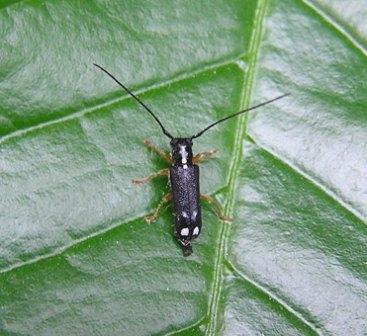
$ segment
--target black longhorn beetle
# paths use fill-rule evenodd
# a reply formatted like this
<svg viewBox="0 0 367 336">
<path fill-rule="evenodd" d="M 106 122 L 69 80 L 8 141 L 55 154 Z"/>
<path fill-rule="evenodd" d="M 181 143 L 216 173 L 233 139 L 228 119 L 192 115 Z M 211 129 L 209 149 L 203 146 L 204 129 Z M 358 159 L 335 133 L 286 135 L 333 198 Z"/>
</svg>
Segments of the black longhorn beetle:
<svg viewBox="0 0 367 336">
<path fill-rule="evenodd" d="M 160 126 L 163 132 L 170 139 L 171 150 L 170 154 L 158 148 L 148 140 L 144 140 L 144 144 L 154 151 L 166 161 L 171 164 L 170 168 L 163 169 L 144 178 L 132 182 L 136 184 L 142 184 L 160 176 L 166 176 L 170 178 L 172 192 L 169 193 L 164 196 L 153 214 L 146 216 L 145 220 L 149 223 L 153 222 L 158 218 L 161 211 L 166 203 L 173 200 L 174 230 L 174 235 L 182 245 L 184 256 L 188 256 L 192 253 L 191 240 L 197 238 L 201 231 L 202 222 L 201 213 L 200 198 L 208 202 L 214 206 L 215 211 L 220 218 L 225 221 L 232 220 L 224 215 L 220 203 L 214 198 L 207 195 L 200 194 L 199 181 L 199 169 L 198 164 L 206 160 L 216 153 L 216 150 L 200 153 L 194 156 L 192 152 L 193 139 L 197 138 L 209 129 L 222 122 L 246 112 L 253 110 L 282 98 L 290 94 L 284 94 L 275 98 L 225 117 L 211 124 L 191 137 L 183 138 L 175 138 L 166 130 L 161 122 L 149 108 L 134 94 L 108 71 L 98 64 L 93 64 L 108 75 L 142 106 L 148 111 Z"/>
</svg>

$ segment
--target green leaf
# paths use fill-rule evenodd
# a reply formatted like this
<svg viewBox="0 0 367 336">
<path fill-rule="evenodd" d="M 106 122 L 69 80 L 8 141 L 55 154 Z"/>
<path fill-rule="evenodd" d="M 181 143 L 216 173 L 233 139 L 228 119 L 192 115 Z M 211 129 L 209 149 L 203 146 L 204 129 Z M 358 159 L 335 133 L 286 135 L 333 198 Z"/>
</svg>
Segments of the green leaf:
<svg viewBox="0 0 367 336">
<path fill-rule="evenodd" d="M 0 4 L 0 208 L 0 335 L 362 335 L 366 332 L 367 290 L 367 202 L 366 151 L 367 117 L 366 7 L 359 1 L 229 1 L 221 0 L 136 2 L 132 1 L 6 1 Z M 193 245 L 194 254 L 186 259 L 172 234 L 172 217 L 170 209 L 153 225 L 146 224 L 142 217 L 151 212 L 169 188 L 164 177 L 144 186 L 134 186 L 130 181 L 164 167 L 164 163 L 144 147 L 142 140 L 146 138 L 168 150 L 168 142 L 150 116 L 104 74 L 94 67 L 93 62 L 103 65 L 134 91 L 155 111 L 169 131 L 178 136 L 190 135 L 223 116 L 287 92 L 292 96 L 216 127 L 195 142 L 195 152 L 218 148 L 218 156 L 201 166 L 201 190 L 221 200 L 227 215 L 235 217 L 229 226 L 218 220 L 208 205 L 203 204 L 203 232 Z"/>
</svg>

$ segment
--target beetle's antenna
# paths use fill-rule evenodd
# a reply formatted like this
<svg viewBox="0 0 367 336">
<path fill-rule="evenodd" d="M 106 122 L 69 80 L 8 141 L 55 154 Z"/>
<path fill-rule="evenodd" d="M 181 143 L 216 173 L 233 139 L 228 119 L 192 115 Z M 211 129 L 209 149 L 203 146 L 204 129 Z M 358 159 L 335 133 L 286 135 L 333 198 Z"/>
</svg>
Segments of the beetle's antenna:
<svg viewBox="0 0 367 336">
<path fill-rule="evenodd" d="M 129 94 L 142 106 L 150 113 L 160 126 L 164 134 L 171 139 L 175 138 L 165 129 L 163 125 L 160 121 L 151 110 L 150 108 L 149 108 L 134 94 L 124 85 L 116 78 L 109 72 L 101 66 L 97 64 L 93 63 L 93 64 L 108 75 L 117 83 Z"/>
<path fill-rule="evenodd" d="M 263 106 L 273 102 L 289 95 L 291 94 L 287 93 L 282 95 L 262 103 L 257 105 L 238 112 L 221 119 L 213 123 L 205 128 L 204 129 L 193 136 L 190 138 L 192 139 L 196 138 L 200 136 L 205 132 L 216 125 L 222 122 L 239 115 L 243 113 L 245 113 Z"/>
</svg>

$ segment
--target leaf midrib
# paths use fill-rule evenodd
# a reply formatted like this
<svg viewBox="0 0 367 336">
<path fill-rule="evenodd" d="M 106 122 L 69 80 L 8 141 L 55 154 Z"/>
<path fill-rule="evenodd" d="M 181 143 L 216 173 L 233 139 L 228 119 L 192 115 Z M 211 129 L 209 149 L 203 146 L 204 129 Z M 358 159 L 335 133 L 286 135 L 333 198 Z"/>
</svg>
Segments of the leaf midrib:
<svg viewBox="0 0 367 336">
<path fill-rule="evenodd" d="M 208 308 L 208 325 L 206 331 L 206 335 L 216 335 L 218 330 L 217 326 L 220 300 L 224 274 L 224 265 L 225 255 L 227 251 L 228 237 L 230 229 L 230 225 L 223 224 L 219 233 L 217 254 L 215 261 L 213 283 L 209 300 Z M 247 108 L 249 106 L 260 47 L 263 28 L 263 22 L 265 17 L 267 6 L 267 0 L 260 0 L 257 5 L 254 18 L 253 30 L 249 46 L 249 55 L 248 66 L 244 75 L 243 89 L 241 93 L 240 110 Z M 247 126 L 247 114 L 243 114 L 238 119 L 233 151 L 232 160 L 229 171 L 229 179 L 228 196 L 225 204 L 224 211 L 226 216 L 233 217 L 236 192 L 236 182 L 238 177 L 240 164 L 242 155 L 242 145 Z"/>
</svg>

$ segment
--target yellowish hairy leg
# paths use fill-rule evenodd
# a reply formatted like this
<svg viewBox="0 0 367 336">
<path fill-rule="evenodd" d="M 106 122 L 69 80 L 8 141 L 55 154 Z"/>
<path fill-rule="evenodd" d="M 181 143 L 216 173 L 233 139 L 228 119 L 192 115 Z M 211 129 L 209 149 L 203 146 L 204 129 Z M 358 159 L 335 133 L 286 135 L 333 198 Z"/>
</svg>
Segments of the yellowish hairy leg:
<svg viewBox="0 0 367 336">
<path fill-rule="evenodd" d="M 201 194 L 200 197 L 203 200 L 209 203 L 213 207 L 214 211 L 220 219 L 226 222 L 231 222 L 233 219 L 225 215 L 224 214 L 221 204 L 213 197 L 208 195 Z"/>
<path fill-rule="evenodd" d="M 193 163 L 195 164 L 199 164 L 211 158 L 214 154 L 218 152 L 219 151 L 215 149 L 213 150 L 201 153 L 196 154 L 193 158 Z"/>
<path fill-rule="evenodd" d="M 159 217 L 161 212 L 166 204 L 170 201 L 171 201 L 173 197 L 172 193 L 169 193 L 164 196 L 159 204 L 153 214 L 145 216 L 144 219 L 147 221 L 145 222 L 151 223 L 155 222 Z"/>
<path fill-rule="evenodd" d="M 131 181 L 135 184 L 143 184 L 148 182 L 152 180 L 157 177 L 164 176 L 169 176 L 170 174 L 169 170 L 170 169 L 167 168 L 163 169 L 144 178 L 140 179 L 134 179 Z"/>
<path fill-rule="evenodd" d="M 147 147 L 156 153 L 166 161 L 169 163 L 172 163 L 172 159 L 170 154 L 163 150 L 159 148 L 148 140 L 146 138 L 143 142 Z"/>
</svg>

